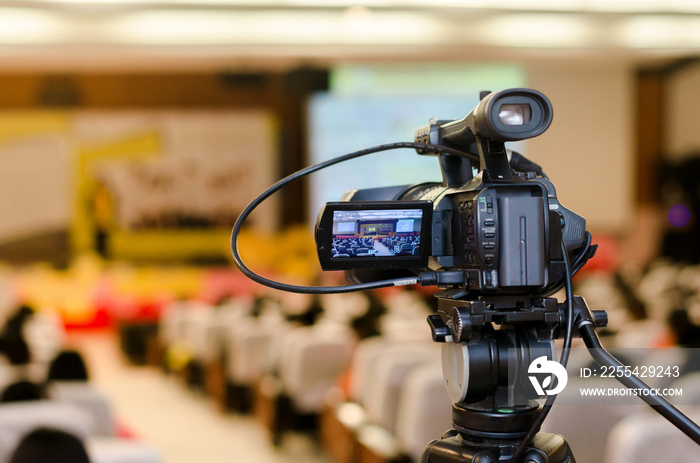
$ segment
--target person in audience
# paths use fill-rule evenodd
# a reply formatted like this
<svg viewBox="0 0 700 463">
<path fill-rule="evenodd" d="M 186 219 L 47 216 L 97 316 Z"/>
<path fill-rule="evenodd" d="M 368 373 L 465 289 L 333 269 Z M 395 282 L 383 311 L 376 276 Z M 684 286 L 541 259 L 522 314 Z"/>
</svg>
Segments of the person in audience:
<svg viewBox="0 0 700 463">
<path fill-rule="evenodd" d="M 380 320 L 388 311 L 386 306 L 378 296 L 378 295 L 371 291 L 367 291 L 363 294 L 368 298 L 369 304 L 366 312 L 351 321 L 351 326 L 360 339 L 364 339 L 381 334 L 380 327 Z"/>
<path fill-rule="evenodd" d="M 319 295 L 314 295 L 311 299 L 309 306 L 304 311 L 300 313 L 287 314 L 286 317 L 287 321 L 294 323 L 298 323 L 304 326 L 313 326 L 315 323 L 323 313 L 324 309 L 321 301 Z"/>
<path fill-rule="evenodd" d="M 81 353 L 75 350 L 62 350 L 51 362 L 48 370 L 47 381 L 88 381 L 89 377 L 86 364 Z"/>
<path fill-rule="evenodd" d="M 625 302 L 625 306 L 630 316 L 635 320 L 642 320 L 648 318 L 648 311 L 646 306 L 637 293 L 634 287 L 627 280 L 620 271 L 614 273 L 612 277 L 614 285 L 619 291 Z"/>
<path fill-rule="evenodd" d="M 31 358 L 29 348 L 24 335 L 24 327 L 27 321 L 33 316 L 34 312 L 29 306 L 22 305 L 8 318 L 0 333 L 0 349 L 6 356 L 12 365 L 25 365 L 31 362 Z"/>
<path fill-rule="evenodd" d="M 678 346 L 690 348 L 696 348 L 700 347 L 700 326 L 696 325 L 689 317 L 687 310 L 681 308 L 677 308 L 670 313 L 668 317 L 668 324 L 672 332 L 675 342 Z"/>
<path fill-rule="evenodd" d="M 38 400 L 46 398 L 44 389 L 39 385 L 27 380 L 22 380 L 10 384 L 3 390 L 0 396 L 0 403 Z"/>
<path fill-rule="evenodd" d="M 16 448 L 10 460 L 10 463 L 91 463 L 83 443 L 77 436 L 57 429 L 43 428 L 38 428 L 26 435 L 20 442 Z"/>
<path fill-rule="evenodd" d="M 678 307 L 669 313 L 667 319 L 667 323 L 671 333 L 673 345 L 683 348 L 685 348 L 685 361 L 680 367 L 681 376 L 700 371 L 700 356 L 697 352 L 696 348 L 700 347 L 700 326 L 693 322 L 685 308 Z"/>
</svg>

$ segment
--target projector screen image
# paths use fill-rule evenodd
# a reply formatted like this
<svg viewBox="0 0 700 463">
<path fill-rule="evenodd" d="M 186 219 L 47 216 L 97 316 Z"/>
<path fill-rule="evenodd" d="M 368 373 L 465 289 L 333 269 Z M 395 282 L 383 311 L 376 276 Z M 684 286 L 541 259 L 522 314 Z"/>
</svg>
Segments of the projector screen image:
<svg viewBox="0 0 700 463">
<path fill-rule="evenodd" d="M 333 234 L 331 258 L 338 259 L 353 257 L 363 257 L 370 258 L 377 257 L 416 256 L 420 254 L 420 241 L 423 210 L 417 209 L 394 209 L 392 210 L 369 210 L 335 211 L 333 215 Z"/>
</svg>

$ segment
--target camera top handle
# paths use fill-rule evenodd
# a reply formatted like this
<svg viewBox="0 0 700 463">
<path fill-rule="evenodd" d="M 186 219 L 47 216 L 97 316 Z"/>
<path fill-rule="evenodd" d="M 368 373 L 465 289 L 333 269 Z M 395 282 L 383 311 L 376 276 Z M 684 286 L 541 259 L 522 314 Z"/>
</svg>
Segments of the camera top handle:
<svg viewBox="0 0 700 463">
<path fill-rule="evenodd" d="M 541 93 L 533 89 L 515 88 L 494 93 L 482 92 L 480 103 L 464 118 L 453 121 L 432 121 L 429 125 L 416 130 L 415 141 L 466 151 L 479 156 L 479 169 L 483 174 L 485 182 L 513 182 L 512 163 L 508 159 L 504 142 L 522 140 L 535 137 L 543 133 L 551 124 L 553 113 L 551 102 Z M 419 154 L 437 154 L 441 159 L 441 166 L 445 185 L 452 186 L 463 184 L 472 179 L 471 166 L 465 158 L 454 158 L 451 154 L 417 150 Z"/>
</svg>

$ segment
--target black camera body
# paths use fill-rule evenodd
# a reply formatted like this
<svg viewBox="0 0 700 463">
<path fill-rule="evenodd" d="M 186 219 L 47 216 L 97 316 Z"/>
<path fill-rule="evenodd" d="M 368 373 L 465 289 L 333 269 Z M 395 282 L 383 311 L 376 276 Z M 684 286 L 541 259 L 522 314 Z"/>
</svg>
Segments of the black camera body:
<svg viewBox="0 0 700 463">
<path fill-rule="evenodd" d="M 477 107 L 465 118 L 457 121 L 435 121 L 416 132 L 416 141 L 455 148 L 473 155 L 471 159 L 450 154 L 439 154 L 444 182 L 348 191 L 340 202 L 327 204 L 320 212 L 316 228 L 316 240 L 320 263 L 324 270 L 354 270 L 354 280 L 362 281 L 363 270 L 376 269 L 390 277 L 395 270 L 450 272 L 449 282 L 441 286 L 461 286 L 471 292 L 532 295 L 543 294 L 561 282 L 565 271 L 561 245 L 562 239 L 571 255 L 585 244 L 585 219 L 562 206 L 557 199 L 555 188 L 537 166 L 514 152 L 509 161 L 504 142 L 532 137 L 544 132 L 551 122 L 551 106 L 545 96 L 533 90 L 515 89 L 486 95 Z M 420 149 L 419 154 L 435 154 Z M 353 249 L 353 240 L 360 246 Z"/>
</svg>

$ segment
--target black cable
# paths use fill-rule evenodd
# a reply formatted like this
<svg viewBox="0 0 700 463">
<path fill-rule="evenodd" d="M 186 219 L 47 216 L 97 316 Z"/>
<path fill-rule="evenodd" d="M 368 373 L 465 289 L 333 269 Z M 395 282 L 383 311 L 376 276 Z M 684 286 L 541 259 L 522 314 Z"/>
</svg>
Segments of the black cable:
<svg viewBox="0 0 700 463">
<path fill-rule="evenodd" d="M 322 169 L 342 162 L 378 152 L 403 148 L 409 148 L 434 153 L 441 153 L 450 154 L 478 161 L 478 156 L 442 146 L 423 143 L 409 142 L 400 142 L 390 144 L 380 145 L 340 156 L 308 167 L 294 173 L 277 182 L 252 201 L 239 216 L 233 228 L 231 236 L 231 251 L 234 262 L 244 275 L 256 282 L 272 288 L 290 292 L 314 294 L 325 294 L 340 293 L 374 289 L 393 286 L 416 284 L 420 282 L 420 276 L 378 281 L 352 285 L 319 287 L 290 285 L 266 278 L 254 272 L 243 263 L 238 250 L 238 236 L 245 220 L 252 211 L 261 203 L 288 183 Z"/>
<path fill-rule="evenodd" d="M 559 363 L 565 368 L 567 367 L 573 337 L 574 303 L 572 275 L 565 242 L 562 240 L 561 245 L 566 269 L 565 276 L 567 314 L 566 327 L 564 342 Z M 527 433 L 514 453 L 510 461 L 512 463 L 517 463 L 536 433 L 537 433 L 548 414 L 556 399 L 557 395 L 549 395 L 546 400 L 537 418 Z"/>
<path fill-rule="evenodd" d="M 597 247 L 597 245 L 591 246 L 592 238 L 590 232 L 586 231 L 585 234 L 585 242 L 570 268 L 571 268 L 571 277 L 573 278 L 586 264 L 589 259 L 593 257 L 594 251 Z M 559 291 L 565 285 L 565 281 L 563 282 L 559 282 L 545 291 L 543 295 L 547 297 Z"/>
<path fill-rule="evenodd" d="M 591 248 L 592 236 L 590 232 L 586 231 L 585 234 L 585 243 L 582 250 L 579 254 L 574 261 L 572 265 L 572 276 L 576 274 L 577 269 L 581 269 L 592 256 L 587 256 Z"/>
<path fill-rule="evenodd" d="M 628 376 L 623 375 L 614 377 L 627 388 L 647 391 L 647 394 L 640 393 L 639 397 L 695 442 L 700 445 L 700 427 L 661 396 L 656 395 L 656 391 L 648 386 L 640 379 L 631 374 Z M 602 366 L 621 367 L 626 367 L 607 351 L 601 344 L 593 325 L 591 319 L 579 321 L 578 329 L 587 347 L 589 352 L 595 361 Z"/>
</svg>

